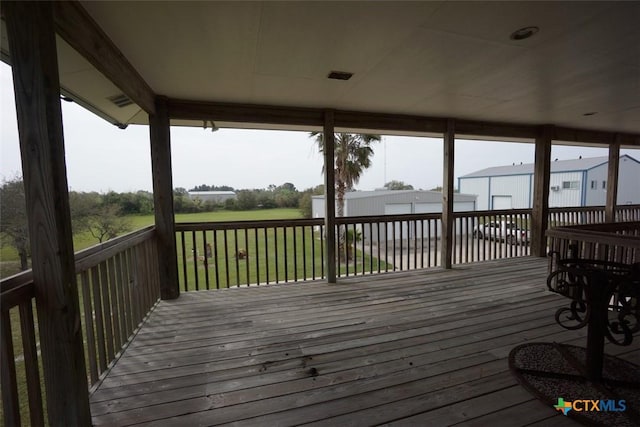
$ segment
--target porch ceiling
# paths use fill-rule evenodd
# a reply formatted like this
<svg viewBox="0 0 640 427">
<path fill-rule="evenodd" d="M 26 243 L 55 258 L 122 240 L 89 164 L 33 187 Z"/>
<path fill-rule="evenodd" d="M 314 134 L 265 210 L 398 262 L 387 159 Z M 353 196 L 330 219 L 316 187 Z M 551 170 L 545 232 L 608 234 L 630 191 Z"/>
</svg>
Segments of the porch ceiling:
<svg viewBox="0 0 640 427">
<path fill-rule="evenodd" d="M 324 108 L 526 124 L 550 124 L 575 128 L 640 134 L 640 3 L 636 2 L 108 2 L 81 1 L 82 5 L 111 39 L 155 93 L 178 99 L 296 107 Z M 105 115 L 123 123 L 147 123 L 147 114 L 135 105 L 121 109 L 107 99 L 121 92 L 64 43 L 60 43 L 61 80 L 65 89 Z M 512 32 L 526 26 L 539 26 L 540 32 L 528 40 L 514 41 L 509 37 Z M 326 77 L 333 70 L 355 73 L 349 81 L 331 80 Z M 239 126 L 235 123 L 216 122 L 217 127 Z M 179 124 L 202 125 L 202 121 Z"/>
</svg>

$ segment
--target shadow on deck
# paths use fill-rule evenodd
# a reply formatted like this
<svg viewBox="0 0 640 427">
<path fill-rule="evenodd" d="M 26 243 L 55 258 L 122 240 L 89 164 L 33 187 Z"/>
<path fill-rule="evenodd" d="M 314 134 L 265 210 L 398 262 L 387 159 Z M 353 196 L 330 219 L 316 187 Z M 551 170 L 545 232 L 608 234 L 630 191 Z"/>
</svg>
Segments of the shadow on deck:
<svg viewBox="0 0 640 427">
<path fill-rule="evenodd" d="M 554 311 L 568 301 L 546 291 L 547 260 L 534 258 L 519 258 L 456 267 L 452 270 L 431 270 L 344 279 L 334 285 L 318 282 L 184 293 L 177 301 L 161 301 L 121 358 L 91 396 L 93 420 L 95 425 L 211 425 L 224 424 L 273 426 L 312 423 L 331 425 L 369 425 L 387 423 L 398 425 L 494 425 L 507 423 L 511 425 L 575 425 L 572 421 L 536 399 L 518 385 L 508 368 L 507 355 L 515 345 L 528 341 L 554 341 L 584 345 L 585 331 L 566 331 L 554 322 Z M 637 340 L 630 348 L 607 346 L 607 352 L 633 361 L 639 355 Z"/>
</svg>

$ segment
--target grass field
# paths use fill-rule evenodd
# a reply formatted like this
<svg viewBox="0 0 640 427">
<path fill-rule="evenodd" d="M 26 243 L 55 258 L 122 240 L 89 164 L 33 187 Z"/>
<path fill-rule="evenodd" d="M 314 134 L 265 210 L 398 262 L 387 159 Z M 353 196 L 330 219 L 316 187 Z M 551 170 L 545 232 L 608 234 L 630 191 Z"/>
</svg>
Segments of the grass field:
<svg viewBox="0 0 640 427">
<path fill-rule="evenodd" d="M 178 214 L 175 216 L 176 222 L 197 222 L 220 221 L 257 220 L 282 219 L 293 219 L 302 217 L 299 209 L 266 209 L 264 210 L 240 211 L 224 211 L 208 212 L 189 214 Z M 6 277 L 19 272 L 19 260 L 17 252 L 14 248 L 3 241 L 0 251 L 0 278 Z M 88 232 L 76 233 L 73 238 L 74 242 L 74 251 L 76 252 L 94 245 L 98 244 L 98 240 Z M 150 225 L 154 223 L 154 215 L 132 215 L 127 217 L 131 227 L 131 231 Z"/>
</svg>

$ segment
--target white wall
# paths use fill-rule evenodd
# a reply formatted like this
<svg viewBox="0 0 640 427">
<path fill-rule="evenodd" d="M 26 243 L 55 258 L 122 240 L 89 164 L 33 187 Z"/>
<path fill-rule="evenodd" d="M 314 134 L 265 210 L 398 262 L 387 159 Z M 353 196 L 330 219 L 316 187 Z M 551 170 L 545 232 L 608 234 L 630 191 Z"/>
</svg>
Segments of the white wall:
<svg viewBox="0 0 640 427">
<path fill-rule="evenodd" d="M 511 176 L 504 176 L 492 177 L 490 182 L 491 192 L 490 196 L 511 196 L 511 209 L 517 209 L 528 208 L 530 201 L 531 182 L 530 175 L 513 175 Z M 497 208 L 491 205 L 490 209 L 495 209 Z"/>
<path fill-rule="evenodd" d="M 607 179 L 608 173 L 608 164 L 604 164 L 587 171 L 587 175 L 585 183 L 586 193 L 586 206 L 604 206 L 606 203 L 606 184 L 603 189 L 603 181 L 606 183 Z M 595 181 L 595 189 L 591 188 L 592 181 Z"/>
<path fill-rule="evenodd" d="M 564 207 L 581 206 L 582 186 L 584 183 L 582 182 L 583 174 L 582 172 L 564 172 L 560 173 L 551 173 L 550 180 L 550 187 L 558 186 L 558 191 L 549 191 L 549 207 Z M 578 185 L 577 188 L 565 189 L 561 188 L 564 181 L 577 181 Z"/>
<path fill-rule="evenodd" d="M 640 163 L 628 158 L 624 157 L 620 159 L 617 204 L 621 205 L 630 204 L 640 204 Z"/>
<path fill-rule="evenodd" d="M 479 178 L 464 178 L 459 180 L 460 193 L 465 194 L 477 195 L 476 204 L 476 210 L 489 210 L 489 178 L 485 177 Z"/>
</svg>

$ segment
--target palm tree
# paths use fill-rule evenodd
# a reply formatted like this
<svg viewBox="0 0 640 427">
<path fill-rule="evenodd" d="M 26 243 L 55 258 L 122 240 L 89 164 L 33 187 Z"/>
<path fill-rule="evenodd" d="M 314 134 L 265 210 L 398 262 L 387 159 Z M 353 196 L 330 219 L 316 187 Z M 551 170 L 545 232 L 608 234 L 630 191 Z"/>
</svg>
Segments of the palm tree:
<svg viewBox="0 0 640 427">
<path fill-rule="evenodd" d="M 335 185 L 337 205 L 337 216 L 340 217 L 344 216 L 344 198 L 347 191 L 352 189 L 358 183 L 362 172 L 371 166 L 371 158 L 373 154 L 372 144 L 381 141 L 380 135 L 362 134 L 336 133 L 334 137 L 335 139 L 334 157 L 335 177 Z M 321 153 L 324 153 L 325 146 L 322 132 L 312 132 L 309 136 L 315 139 Z M 342 256 L 344 249 L 344 245 L 345 233 L 341 230 L 339 233 L 339 252 Z"/>
</svg>

